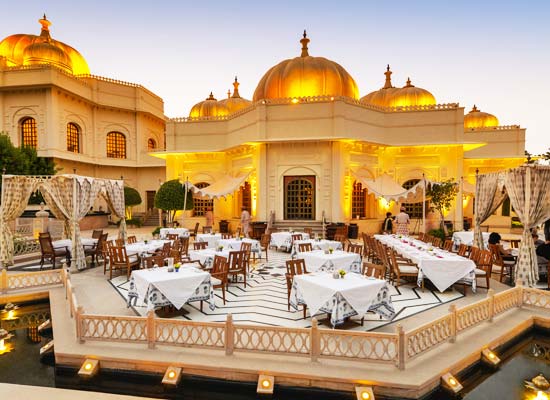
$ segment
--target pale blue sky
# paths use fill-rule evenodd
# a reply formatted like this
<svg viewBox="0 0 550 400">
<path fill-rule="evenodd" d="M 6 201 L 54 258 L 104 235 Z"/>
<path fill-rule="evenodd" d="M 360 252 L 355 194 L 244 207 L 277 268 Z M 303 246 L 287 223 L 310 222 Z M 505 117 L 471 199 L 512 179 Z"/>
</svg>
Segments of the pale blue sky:
<svg viewBox="0 0 550 400">
<path fill-rule="evenodd" d="M 550 92 L 550 1 L 375 1 L 224 1 L 169 1 L 45 0 L 3 1 L 0 37 L 16 33 L 39 33 L 38 18 L 45 12 L 52 23 L 52 36 L 73 46 L 85 56 L 93 74 L 142 84 L 163 98 L 166 116 L 186 116 L 193 104 L 205 98 L 212 90 L 218 99 L 225 97 L 235 74 L 239 76 L 241 96 L 251 98 L 257 82 L 268 68 L 282 60 L 299 55 L 299 38 L 304 28 L 308 30 L 310 54 L 329 58 L 341 64 L 356 80 L 362 96 L 382 86 L 385 64 L 392 65 L 394 85 L 403 85 L 408 75 L 415 85 L 431 90 L 439 103 L 458 102 L 469 111 L 474 103 L 482 110 L 495 114 L 502 125 L 519 124 L 527 129 L 527 148 L 536 154 L 550 148 L 550 133 L 544 120 L 548 113 L 546 101 Z"/>
</svg>

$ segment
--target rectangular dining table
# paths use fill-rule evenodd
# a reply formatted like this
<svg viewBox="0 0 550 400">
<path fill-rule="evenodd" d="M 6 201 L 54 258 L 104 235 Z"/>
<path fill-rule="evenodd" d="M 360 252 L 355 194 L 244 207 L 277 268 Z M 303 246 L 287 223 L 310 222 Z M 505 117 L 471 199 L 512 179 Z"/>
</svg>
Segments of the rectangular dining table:
<svg viewBox="0 0 550 400">
<path fill-rule="evenodd" d="M 205 233 L 201 234 L 197 234 L 196 239 L 197 242 L 207 242 L 207 247 L 210 248 L 215 248 L 217 247 L 219 242 L 222 238 L 222 236 L 220 233 L 212 234 Z"/>
<path fill-rule="evenodd" d="M 213 265 L 214 259 L 216 255 L 224 257 L 228 260 L 231 249 L 218 250 L 213 248 L 206 248 L 208 249 L 196 250 L 189 250 L 189 257 L 191 261 L 198 261 L 202 268 L 207 269 L 211 269 Z"/>
<path fill-rule="evenodd" d="M 185 237 L 189 237 L 189 230 L 186 228 L 161 228 L 160 231 L 159 236 L 162 240 L 166 238 L 168 234 L 176 234 L 181 238 Z"/>
<path fill-rule="evenodd" d="M 271 239 L 270 246 L 276 247 L 277 249 L 289 251 L 291 250 L 292 242 L 292 235 L 298 234 L 302 235 L 302 239 L 309 239 L 310 237 L 308 233 L 302 232 L 290 232 L 275 232 L 271 233 Z"/>
<path fill-rule="evenodd" d="M 291 256 L 294 259 L 299 251 L 299 244 L 311 243 L 313 250 L 328 250 L 332 248 L 334 250 L 343 250 L 343 244 L 339 241 L 323 239 L 305 239 L 301 240 L 295 240 L 292 245 Z"/>
<path fill-rule="evenodd" d="M 313 250 L 313 251 L 297 253 L 296 258 L 300 259 L 304 259 L 307 272 L 327 271 L 332 272 L 332 271 L 341 269 L 348 272 L 362 273 L 362 266 L 361 257 L 359 254 L 346 252 L 341 250 L 335 250 L 331 253 L 323 250 Z"/>
<path fill-rule="evenodd" d="M 354 273 L 347 273 L 343 279 L 334 279 L 332 273 L 322 272 L 294 275 L 290 297 L 290 304 L 295 310 L 300 305 L 305 304 L 309 308 L 311 316 L 321 313 L 329 313 L 331 323 L 333 327 L 344 323 L 345 319 L 356 315 L 363 316 L 367 311 L 371 311 L 391 320 L 395 314 L 394 308 L 391 299 L 389 287 L 386 281 Z"/>
</svg>

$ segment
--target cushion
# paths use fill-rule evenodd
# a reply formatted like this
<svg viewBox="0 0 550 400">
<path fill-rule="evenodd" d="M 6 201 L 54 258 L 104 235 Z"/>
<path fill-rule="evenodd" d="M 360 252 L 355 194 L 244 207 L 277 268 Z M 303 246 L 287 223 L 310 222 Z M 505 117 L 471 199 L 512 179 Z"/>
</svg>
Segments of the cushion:
<svg viewBox="0 0 550 400">
<path fill-rule="evenodd" d="M 130 255 L 132 256 L 128 256 L 128 259 L 130 263 L 134 263 L 139 261 L 137 260 L 139 260 L 137 255 Z"/>
<path fill-rule="evenodd" d="M 211 284 L 214 286 L 221 285 L 221 283 L 222 283 L 220 279 L 213 277 L 211 277 Z"/>
<path fill-rule="evenodd" d="M 399 265 L 399 269 L 400 273 L 411 273 L 415 274 L 418 273 L 418 268 L 414 266 L 403 265 Z"/>
<path fill-rule="evenodd" d="M 484 276 L 486 275 L 486 271 L 485 271 L 481 269 L 476 268 L 475 271 L 475 275 L 479 275 Z"/>
</svg>

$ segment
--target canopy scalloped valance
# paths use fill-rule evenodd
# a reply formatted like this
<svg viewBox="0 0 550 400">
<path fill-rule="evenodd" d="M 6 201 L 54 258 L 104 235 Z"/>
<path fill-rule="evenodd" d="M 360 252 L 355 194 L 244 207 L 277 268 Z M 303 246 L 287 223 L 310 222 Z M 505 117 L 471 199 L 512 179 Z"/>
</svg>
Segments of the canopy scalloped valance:
<svg viewBox="0 0 550 400">
<path fill-rule="evenodd" d="M 399 185 L 389 174 L 384 174 L 373 180 L 362 177 L 352 172 L 357 181 L 361 182 L 368 192 L 373 194 L 378 198 L 383 198 L 389 202 L 391 201 L 407 203 L 417 203 L 425 200 L 425 195 L 424 188 L 432 182 L 425 179 L 422 179 L 410 189 L 406 189 Z"/>
<path fill-rule="evenodd" d="M 188 182 L 184 184 L 196 195 L 209 199 L 226 198 L 227 195 L 232 195 L 248 178 L 252 171 L 248 172 L 248 173 L 233 177 L 226 175 L 207 187 L 201 189 Z"/>
</svg>

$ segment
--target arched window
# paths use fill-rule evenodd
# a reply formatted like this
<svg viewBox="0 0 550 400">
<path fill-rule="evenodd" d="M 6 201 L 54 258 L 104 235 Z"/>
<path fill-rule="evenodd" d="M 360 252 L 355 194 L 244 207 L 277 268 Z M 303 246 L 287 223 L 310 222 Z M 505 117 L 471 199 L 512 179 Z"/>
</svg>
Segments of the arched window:
<svg viewBox="0 0 550 400">
<path fill-rule="evenodd" d="M 67 151 L 76 153 L 80 153 L 80 129 L 76 124 L 72 123 L 67 123 Z"/>
<path fill-rule="evenodd" d="M 311 220 L 315 219 L 315 176 L 284 176 L 284 182 L 285 194 L 284 198 L 285 202 L 284 209 L 284 219 L 291 220 Z"/>
<path fill-rule="evenodd" d="M 154 151 L 156 149 L 157 145 L 155 140 L 151 138 L 149 138 L 147 143 L 148 151 Z"/>
<path fill-rule="evenodd" d="M 206 212 L 209 207 L 213 207 L 213 200 L 205 199 L 198 197 L 194 197 L 194 201 L 193 216 L 204 216 Z M 210 185 L 209 183 L 205 182 L 200 182 L 194 185 L 200 189 L 204 188 Z"/>
<path fill-rule="evenodd" d="M 28 146 L 33 148 L 37 148 L 38 141 L 37 134 L 37 127 L 36 120 L 30 117 L 26 117 L 21 122 L 21 146 Z"/>
<path fill-rule="evenodd" d="M 240 188 L 240 196 L 239 196 L 241 204 L 240 205 L 240 209 L 245 208 L 250 214 L 252 209 L 252 204 L 251 187 L 247 180 Z"/>
<path fill-rule="evenodd" d="M 352 200 L 352 213 L 351 217 L 355 219 L 358 215 L 360 219 L 366 217 L 365 211 L 366 207 L 365 206 L 365 202 L 367 191 L 366 189 L 363 189 L 361 182 L 355 181 L 353 185 Z"/>
<path fill-rule="evenodd" d="M 410 218 L 421 219 L 423 215 L 423 210 L 422 201 L 417 203 L 405 203 L 401 204 L 406 208 L 406 213 L 409 214 Z M 403 183 L 401 186 L 407 190 L 410 189 L 420 181 L 420 179 L 412 179 Z M 429 201 L 426 201 L 426 207 L 425 205 L 426 212 L 428 212 L 429 206 Z"/>
<path fill-rule="evenodd" d="M 117 158 L 126 159 L 126 138 L 122 133 L 118 132 L 110 132 L 107 134 L 106 147 L 106 151 L 107 157 L 112 158 Z"/>
</svg>

